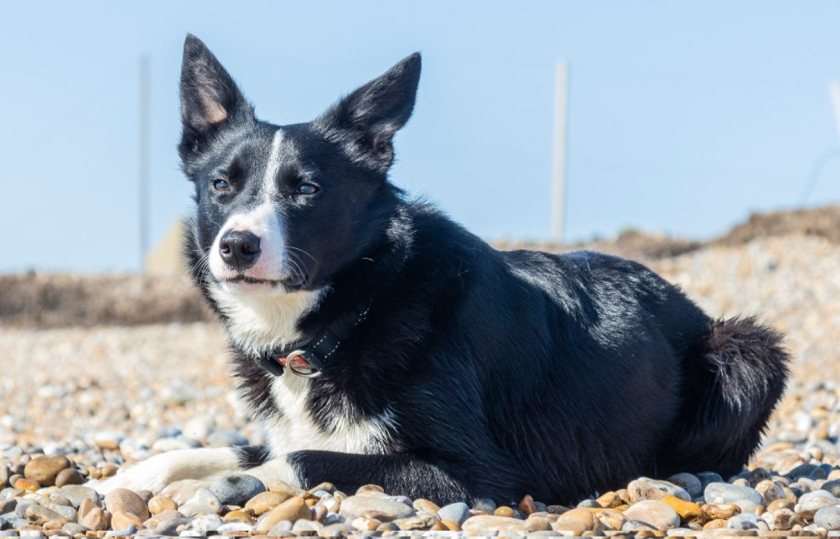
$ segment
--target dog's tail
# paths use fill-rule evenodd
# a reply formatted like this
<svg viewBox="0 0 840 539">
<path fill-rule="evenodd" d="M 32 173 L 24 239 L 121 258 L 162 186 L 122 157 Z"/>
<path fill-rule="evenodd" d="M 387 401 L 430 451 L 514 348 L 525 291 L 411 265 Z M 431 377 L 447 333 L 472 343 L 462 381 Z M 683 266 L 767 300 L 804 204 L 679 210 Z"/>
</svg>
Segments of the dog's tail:
<svg viewBox="0 0 840 539">
<path fill-rule="evenodd" d="M 658 473 L 663 476 L 678 472 L 716 471 L 726 477 L 740 471 L 758 446 L 770 415 L 785 389 L 789 357 L 782 345 L 782 335 L 750 318 L 713 321 L 703 337 L 687 355 L 683 369 L 682 394 L 683 399 L 678 417 L 670 439 L 666 439 L 657 463 Z"/>
</svg>

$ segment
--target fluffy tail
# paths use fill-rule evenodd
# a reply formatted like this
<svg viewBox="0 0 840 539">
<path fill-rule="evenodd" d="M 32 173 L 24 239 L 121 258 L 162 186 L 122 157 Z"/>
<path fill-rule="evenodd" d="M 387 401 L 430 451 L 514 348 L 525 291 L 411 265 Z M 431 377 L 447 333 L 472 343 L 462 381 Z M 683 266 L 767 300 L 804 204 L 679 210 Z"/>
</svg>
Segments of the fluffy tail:
<svg viewBox="0 0 840 539">
<path fill-rule="evenodd" d="M 763 431 L 774 408 L 784 392 L 788 371 L 789 356 L 782 346 L 780 334 L 751 318 L 714 321 L 703 339 L 687 355 L 683 368 L 682 403 L 672 436 L 665 441 L 657 465 L 659 474 L 666 475 L 682 471 L 716 471 L 725 477 L 739 472 L 747 462 L 759 444 Z"/>
</svg>

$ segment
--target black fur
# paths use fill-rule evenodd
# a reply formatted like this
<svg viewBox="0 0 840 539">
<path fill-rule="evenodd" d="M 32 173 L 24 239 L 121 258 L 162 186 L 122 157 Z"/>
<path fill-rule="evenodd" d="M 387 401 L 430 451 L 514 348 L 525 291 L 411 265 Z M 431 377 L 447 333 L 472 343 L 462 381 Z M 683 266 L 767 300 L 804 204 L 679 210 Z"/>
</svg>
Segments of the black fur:
<svg viewBox="0 0 840 539">
<path fill-rule="evenodd" d="M 312 123 L 284 126 L 284 163 L 278 177 L 277 211 L 284 219 L 286 240 L 300 267 L 298 278 L 283 283 L 288 290 L 327 290 L 317 308 L 298 322 L 303 335 L 314 335 L 346 311 L 374 297 L 369 315 L 311 382 L 306 408 L 326 432 L 334 415 L 345 414 L 356 420 L 394 414 L 385 454 L 355 455 L 309 450 L 288 455 L 306 487 L 328 479 L 346 491 L 374 481 L 392 493 L 428 497 L 440 503 L 484 496 L 507 502 L 529 493 L 543 501 L 569 503 L 600 490 L 616 488 L 640 474 L 662 476 L 679 471 L 716 470 L 729 475 L 742 467 L 756 447 L 768 417 L 784 390 L 787 358 L 778 334 L 751 320 L 713 321 L 677 289 L 640 264 L 589 251 L 560 255 L 528 251 L 499 252 L 428 205 L 407 199 L 386 177 L 393 158 L 393 135 L 412 114 L 421 58 L 414 53 L 382 76 L 350 94 Z M 255 199 L 275 127 L 258 120 L 225 70 L 199 40 L 189 36 L 185 48 L 182 100 L 184 170 L 196 186 L 197 211 L 186 239 L 194 279 L 217 310 L 208 288 L 215 282 L 204 260 L 225 218 Z M 282 414 L 268 392 L 273 377 L 257 365 L 253 354 L 233 344 L 232 355 L 242 395 L 264 422 Z M 236 183 L 237 195 L 225 199 L 212 193 L 207 185 L 221 169 Z M 228 113 L 221 122 L 207 123 L 207 95 Z M 303 198 L 293 190 L 303 181 L 318 183 L 318 195 Z"/>
</svg>

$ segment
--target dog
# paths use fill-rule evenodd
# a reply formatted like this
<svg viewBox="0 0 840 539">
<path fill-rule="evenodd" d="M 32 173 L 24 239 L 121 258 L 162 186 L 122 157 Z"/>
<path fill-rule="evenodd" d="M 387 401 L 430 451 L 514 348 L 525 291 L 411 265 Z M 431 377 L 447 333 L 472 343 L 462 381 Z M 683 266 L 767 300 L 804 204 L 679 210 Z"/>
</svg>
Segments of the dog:
<svg viewBox="0 0 840 539">
<path fill-rule="evenodd" d="M 499 252 L 426 203 L 412 200 L 387 177 L 394 158 L 394 135 L 412 115 L 421 68 L 421 55 L 414 53 L 340 100 L 313 122 L 280 126 L 261 121 L 226 70 L 198 37 L 186 37 L 180 85 L 182 136 L 178 149 L 185 173 L 194 186 L 195 211 L 184 240 L 192 278 L 227 329 L 238 391 L 266 432 L 266 447 L 188 449 L 156 455 L 97 486 L 103 493 L 119 487 L 157 491 L 182 478 L 205 481 L 239 472 L 308 489 L 326 480 L 347 493 L 372 482 L 389 492 L 443 503 L 488 498 L 508 504 L 527 494 L 545 502 L 569 504 L 642 475 L 665 477 L 677 472 L 717 471 L 725 476 L 740 472 L 760 442 L 763 430 L 785 387 L 789 360 L 778 333 L 751 318 L 712 320 L 677 288 L 638 263 L 590 251 L 556 254 L 524 250 Z"/>
</svg>

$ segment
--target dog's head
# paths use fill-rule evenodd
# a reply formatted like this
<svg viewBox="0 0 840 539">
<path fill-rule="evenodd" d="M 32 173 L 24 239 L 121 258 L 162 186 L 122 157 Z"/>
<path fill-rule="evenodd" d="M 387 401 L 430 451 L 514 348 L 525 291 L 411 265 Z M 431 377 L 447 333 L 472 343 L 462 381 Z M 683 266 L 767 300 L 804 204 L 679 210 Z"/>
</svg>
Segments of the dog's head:
<svg viewBox="0 0 840 539">
<path fill-rule="evenodd" d="M 396 189 L 387 181 L 387 172 L 394 159 L 393 136 L 407 122 L 413 109 L 421 67 L 420 54 L 409 56 L 378 77 L 337 102 L 320 117 L 309 123 L 278 126 L 257 119 L 252 108 L 222 65 L 200 40 L 190 35 L 185 41 L 180 88 L 183 131 L 179 151 L 187 177 L 194 183 L 197 209 L 193 232 L 202 265 L 206 264 L 206 278 L 230 293 L 238 294 L 315 290 L 329 283 L 330 277 L 350 262 L 362 256 L 381 236 L 396 203 Z"/>
</svg>

